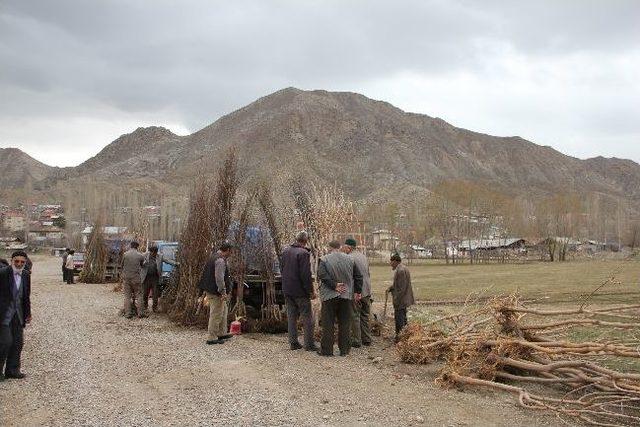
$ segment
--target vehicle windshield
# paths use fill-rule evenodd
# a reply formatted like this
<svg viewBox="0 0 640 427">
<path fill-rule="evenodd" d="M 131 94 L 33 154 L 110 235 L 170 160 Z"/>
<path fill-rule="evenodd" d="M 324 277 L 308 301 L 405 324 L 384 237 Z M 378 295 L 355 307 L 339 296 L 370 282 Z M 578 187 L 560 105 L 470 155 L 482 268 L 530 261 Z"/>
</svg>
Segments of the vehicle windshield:
<svg viewBox="0 0 640 427">
<path fill-rule="evenodd" d="M 82 261 L 84 260 L 84 253 L 76 253 L 73 255 L 73 259 L 75 260 Z"/>
<path fill-rule="evenodd" d="M 176 260 L 177 246 L 178 245 L 163 245 L 160 249 L 160 251 L 162 255 L 165 259 Z"/>
</svg>

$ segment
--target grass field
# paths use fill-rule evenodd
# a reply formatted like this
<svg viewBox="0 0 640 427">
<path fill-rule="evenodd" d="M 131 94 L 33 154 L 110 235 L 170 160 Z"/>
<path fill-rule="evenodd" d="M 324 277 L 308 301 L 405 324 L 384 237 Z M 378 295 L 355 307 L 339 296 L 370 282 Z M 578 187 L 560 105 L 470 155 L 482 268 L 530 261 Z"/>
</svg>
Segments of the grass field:
<svg viewBox="0 0 640 427">
<path fill-rule="evenodd" d="M 575 309 L 600 285 L 613 275 L 616 281 L 603 287 L 594 295 L 589 298 L 589 307 L 640 303 L 640 260 L 635 259 L 627 261 L 603 260 L 556 262 L 537 262 L 526 264 L 513 264 L 449 265 L 435 262 L 417 265 L 409 265 L 415 297 L 420 301 L 434 304 L 414 306 L 409 313 L 409 321 L 428 322 L 461 310 L 459 305 L 437 304 L 441 301 L 463 301 L 470 293 L 507 294 L 517 291 L 526 298 L 536 301 L 527 306 L 544 310 Z M 574 342 L 580 342 L 607 339 L 618 339 L 629 342 L 640 342 L 639 332 L 633 329 L 620 330 L 607 327 L 586 326 L 572 328 L 565 331 L 563 337 Z M 384 301 L 384 291 L 392 282 L 392 271 L 389 265 L 372 265 L 371 270 L 374 298 L 379 302 Z M 610 368 L 628 372 L 640 372 L 640 359 L 617 357 L 599 357 L 599 362 Z M 545 318 L 545 321 L 564 320 L 569 317 Z M 540 321 L 534 317 L 528 316 L 524 323 Z M 601 320 L 611 320 L 601 316 Z"/>
<path fill-rule="evenodd" d="M 525 264 L 489 264 L 471 265 L 467 264 L 449 265 L 442 263 L 431 263 L 409 266 L 415 297 L 421 301 L 462 300 L 471 293 L 486 292 L 490 294 L 510 293 L 517 291 L 526 297 L 539 298 L 549 297 L 550 302 L 571 302 L 583 295 L 589 294 L 614 273 L 618 283 L 609 284 L 598 292 L 597 300 L 603 302 L 640 302 L 640 260 L 633 259 L 628 261 L 612 260 L 600 260 L 557 262 L 536 262 Z M 379 302 L 392 281 L 393 273 L 389 265 L 371 265 L 371 272 L 374 295 Z"/>
</svg>

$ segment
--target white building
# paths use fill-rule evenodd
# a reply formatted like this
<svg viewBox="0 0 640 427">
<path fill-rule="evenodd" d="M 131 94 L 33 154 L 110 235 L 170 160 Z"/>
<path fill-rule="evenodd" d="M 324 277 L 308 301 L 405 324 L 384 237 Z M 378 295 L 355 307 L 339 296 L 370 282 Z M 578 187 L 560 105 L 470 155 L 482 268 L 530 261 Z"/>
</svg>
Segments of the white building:
<svg viewBox="0 0 640 427">
<path fill-rule="evenodd" d="M 5 228 L 12 232 L 17 232 L 26 230 L 26 223 L 27 225 L 26 217 L 22 214 L 11 212 L 5 214 L 3 224 Z"/>
</svg>

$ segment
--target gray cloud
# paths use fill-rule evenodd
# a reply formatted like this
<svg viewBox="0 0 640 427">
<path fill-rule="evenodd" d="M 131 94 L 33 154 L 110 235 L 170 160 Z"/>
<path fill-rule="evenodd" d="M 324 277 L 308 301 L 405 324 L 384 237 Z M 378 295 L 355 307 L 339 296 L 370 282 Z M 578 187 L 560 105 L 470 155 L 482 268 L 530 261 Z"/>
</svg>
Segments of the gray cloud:
<svg viewBox="0 0 640 427">
<path fill-rule="evenodd" d="M 31 129 L 47 128 L 37 123 L 54 120 L 103 122 L 89 143 L 95 153 L 114 136 L 114 124 L 159 123 L 194 131 L 259 97 L 286 86 L 359 91 L 414 111 L 441 116 L 459 126 L 501 134 L 515 133 L 575 155 L 621 155 L 640 160 L 640 150 L 631 146 L 640 134 L 636 120 L 640 96 L 639 85 L 627 77 L 640 71 L 640 26 L 636 25 L 640 4 L 636 1 L 565 0 L 561 1 L 402 1 L 398 2 L 344 1 L 315 2 L 275 1 L 212 2 L 208 1 L 30 1 L 8 0 L 0 4 L 0 96 L 11 101 L 0 103 L 0 145 L 23 145 L 27 152 L 52 150 L 51 146 L 79 143 L 63 140 L 64 132 L 58 128 L 54 140 L 33 130 L 7 129 L 12 123 L 31 124 Z M 575 134 L 578 125 L 584 150 L 562 142 Z M 422 92 L 409 84 L 406 75 L 414 76 L 423 88 Z M 465 92 L 460 91 L 460 80 L 472 82 Z M 600 135 L 605 135 L 610 143 L 602 145 Z M 69 135 L 91 134 L 84 129 Z"/>
</svg>

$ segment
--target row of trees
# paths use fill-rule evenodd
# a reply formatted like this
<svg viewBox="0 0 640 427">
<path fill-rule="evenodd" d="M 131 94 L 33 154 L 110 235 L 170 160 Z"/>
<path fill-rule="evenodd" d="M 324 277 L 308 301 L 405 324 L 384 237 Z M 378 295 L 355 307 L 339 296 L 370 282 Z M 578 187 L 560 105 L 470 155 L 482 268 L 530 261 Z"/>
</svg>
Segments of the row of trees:
<svg viewBox="0 0 640 427">
<path fill-rule="evenodd" d="M 554 241 L 554 248 L 549 248 L 556 256 L 563 257 L 569 240 L 594 240 L 610 246 L 630 246 L 634 248 L 640 244 L 640 219 L 631 202 L 603 194 L 589 194 L 563 193 L 545 197 L 532 195 L 511 196 L 490 186 L 468 181 L 447 181 L 441 183 L 422 198 L 402 204 L 397 202 L 368 204 L 362 207 L 362 218 L 374 228 L 388 228 L 404 243 L 421 243 L 437 239 L 442 243 L 464 239 L 483 239 L 498 235 L 516 236 L 534 240 L 542 240 L 548 237 L 563 237 Z"/>
</svg>

